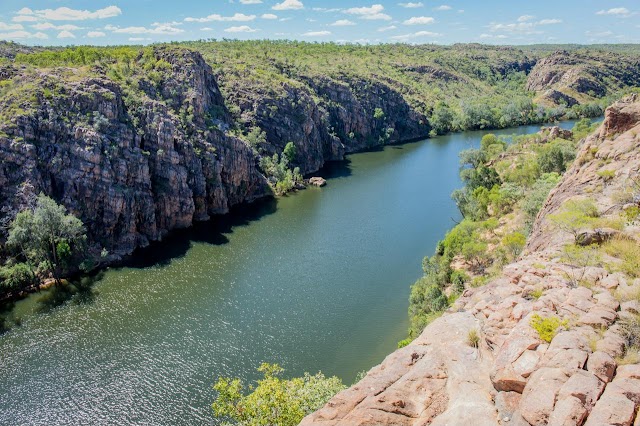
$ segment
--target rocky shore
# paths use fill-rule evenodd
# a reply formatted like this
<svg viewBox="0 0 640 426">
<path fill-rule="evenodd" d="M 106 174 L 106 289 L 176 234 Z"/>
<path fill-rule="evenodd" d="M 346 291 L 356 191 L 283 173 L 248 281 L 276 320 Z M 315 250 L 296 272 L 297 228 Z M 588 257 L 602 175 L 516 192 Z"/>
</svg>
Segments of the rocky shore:
<svg viewBox="0 0 640 426">
<path fill-rule="evenodd" d="M 619 260 L 605 255 L 599 262 L 576 264 L 563 256 L 566 247 L 575 243 L 573 235 L 553 228 L 548 217 L 560 211 L 568 200 L 594 199 L 601 218 L 616 218 L 634 206 L 637 182 L 640 171 L 640 100 L 632 96 L 607 108 L 605 121 L 597 131 L 582 142 L 576 161 L 548 198 L 538 216 L 524 252 L 516 262 L 506 266 L 500 276 L 481 287 L 468 289 L 444 315 L 430 324 L 411 344 L 392 353 L 358 383 L 334 397 L 325 407 L 305 418 L 301 425 L 527 425 L 636 426 L 640 424 L 640 364 L 628 330 L 640 312 L 640 279 L 618 269 Z M 533 326 L 537 318 L 558 318 L 558 332 L 547 342 Z M 635 223 L 627 223 L 623 230 L 624 238 L 637 243 L 640 229 Z M 613 179 L 605 178 L 606 171 L 616 171 Z"/>
</svg>

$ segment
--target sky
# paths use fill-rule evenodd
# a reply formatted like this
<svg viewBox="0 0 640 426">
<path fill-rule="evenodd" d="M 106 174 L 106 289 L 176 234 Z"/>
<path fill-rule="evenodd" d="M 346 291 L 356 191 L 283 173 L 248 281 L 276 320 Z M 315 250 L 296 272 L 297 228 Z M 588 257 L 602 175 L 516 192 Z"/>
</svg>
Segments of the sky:
<svg viewBox="0 0 640 426">
<path fill-rule="evenodd" d="M 206 1 L 148 0 L 0 0 L 0 40 L 10 40 L 29 45 L 77 45 L 146 44 L 160 42 L 207 39 L 285 39 L 361 43 L 393 43 L 397 42 L 449 44 L 461 42 L 478 42 L 490 44 L 575 43 L 583 44 L 606 43 L 640 43 L 640 0 L 541 0 L 537 1 L 515 0 L 370 1 L 366 0 L 210 0 Z"/>
</svg>

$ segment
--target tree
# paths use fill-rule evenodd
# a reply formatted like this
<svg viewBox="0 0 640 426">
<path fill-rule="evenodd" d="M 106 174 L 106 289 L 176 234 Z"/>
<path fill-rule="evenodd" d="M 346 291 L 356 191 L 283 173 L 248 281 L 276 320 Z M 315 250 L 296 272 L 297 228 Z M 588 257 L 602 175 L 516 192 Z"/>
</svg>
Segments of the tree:
<svg viewBox="0 0 640 426">
<path fill-rule="evenodd" d="M 287 158 L 288 162 L 291 163 L 293 162 L 297 153 L 297 151 L 296 147 L 293 142 L 288 142 L 285 147 L 283 151 L 283 155 Z"/>
<path fill-rule="evenodd" d="M 265 425 L 292 426 L 296 425 L 307 415 L 320 408 L 332 397 L 345 388 L 341 380 L 336 377 L 327 378 L 321 373 L 311 375 L 307 373 L 303 377 L 286 380 L 280 377 L 284 370 L 276 364 L 263 363 L 258 370 L 264 375 L 263 379 L 257 381 L 257 385 L 249 388 L 251 392 L 243 395 L 244 386 L 240 379 L 220 378 L 213 388 L 218 392 L 218 396 L 211 406 L 216 417 L 225 417 L 229 418 L 241 426 L 260 426 Z"/>
<path fill-rule="evenodd" d="M 61 283 L 60 277 L 63 270 L 69 267 L 74 254 L 86 239 L 84 227 L 81 221 L 74 216 L 66 213 L 65 207 L 57 204 L 53 199 L 41 194 L 38 198 L 34 209 L 21 211 L 10 225 L 7 245 L 17 251 L 19 255 L 25 258 L 33 265 L 38 265 L 43 273 L 53 275 L 57 285 Z"/>
</svg>

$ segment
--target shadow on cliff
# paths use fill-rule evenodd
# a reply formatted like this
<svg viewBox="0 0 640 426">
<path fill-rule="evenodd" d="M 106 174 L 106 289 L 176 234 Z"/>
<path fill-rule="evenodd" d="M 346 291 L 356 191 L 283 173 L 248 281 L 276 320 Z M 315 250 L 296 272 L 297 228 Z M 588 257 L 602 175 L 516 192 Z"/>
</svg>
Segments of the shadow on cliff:
<svg viewBox="0 0 640 426">
<path fill-rule="evenodd" d="M 190 248 L 193 242 L 220 245 L 227 244 L 229 240 L 226 235 L 232 233 L 234 228 L 247 225 L 275 212 L 277 208 L 277 200 L 273 197 L 249 203 L 234 206 L 228 214 L 217 216 L 206 222 L 198 222 L 189 228 L 171 231 L 161 242 L 154 242 L 148 247 L 137 250 L 134 254 L 123 262 L 120 266 L 135 268 L 145 268 L 153 266 L 166 266 L 176 259 L 184 256 Z"/>
</svg>

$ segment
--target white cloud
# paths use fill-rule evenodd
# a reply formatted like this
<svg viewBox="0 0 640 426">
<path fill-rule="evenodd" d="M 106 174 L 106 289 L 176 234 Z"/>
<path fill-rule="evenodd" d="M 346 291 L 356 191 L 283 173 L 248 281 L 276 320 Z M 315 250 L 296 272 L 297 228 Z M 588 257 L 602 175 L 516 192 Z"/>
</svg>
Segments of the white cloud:
<svg viewBox="0 0 640 426">
<path fill-rule="evenodd" d="M 162 24 L 151 28 L 136 26 L 127 27 L 121 28 L 110 26 L 105 27 L 105 29 L 113 31 L 114 33 L 131 34 L 145 34 L 164 35 L 179 34 L 185 31 L 170 25 Z"/>
<path fill-rule="evenodd" d="M 435 10 L 438 11 L 447 11 L 452 9 L 452 7 L 448 5 L 441 5 L 433 9 Z"/>
<path fill-rule="evenodd" d="M 136 37 L 131 37 L 127 40 L 136 42 L 139 41 L 150 41 L 151 39 L 152 38 Z"/>
<path fill-rule="evenodd" d="M 22 30 L 25 28 L 20 24 L 7 24 L 3 22 L 0 22 L 0 31 L 7 31 Z"/>
<path fill-rule="evenodd" d="M 281 3 L 279 3 L 273 6 L 272 9 L 277 10 L 296 10 L 303 9 L 304 7 L 303 3 L 299 0 L 285 0 Z"/>
<path fill-rule="evenodd" d="M 329 31 L 310 31 L 303 34 L 301 35 L 309 37 L 326 36 L 331 35 L 331 32 Z"/>
<path fill-rule="evenodd" d="M 505 35 L 501 34 L 497 35 L 493 34 L 488 34 L 484 33 L 479 35 L 479 37 L 483 39 L 504 39 L 509 38 Z"/>
<path fill-rule="evenodd" d="M 99 31 L 91 31 L 87 33 L 87 37 L 91 38 L 95 38 L 104 37 L 107 35 L 103 32 Z"/>
<path fill-rule="evenodd" d="M 40 39 L 48 39 L 48 35 L 44 33 L 40 32 L 32 33 L 25 31 L 12 31 L 10 32 L 0 33 L 0 39 L 8 40 L 19 39 L 29 39 L 33 38 Z"/>
<path fill-rule="evenodd" d="M 559 24 L 563 22 L 563 20 L 561 19 L 557 19 L 553 18 L 555 19 L 545 19 L 541 20 L 536 24 L 541 25 L 546 25 Z"/>
<path fill-rule="evenodd" d="M 401 35 L 396 36 L 392 36 L 391 39 L 398 40 L 407 40 L 416 38 L 427 37 L 438 37 L 442 36 L 442 34 L 433 32 L 425 31 L 418 31 L 418 32 Z"/>
<path fill-rule="evenodd" d="M 121 8 L 115 6 L 110 6 L 94 11 L 73 9 L 66 7 L 61 7 L 54 9 L 32 10 L 28 8 L 22 8 L 12 20 L 16 22 L 32 22 L 40 20 L 67 21 L 102 19 L 110 18 L 118 16 L 122 14 Z"/>
<path fill-rule="evenodd" d="M 421 2 L 411 2 L 407 3 L 399 3 L 398 5 L 405 8 L 419 8 L 424 6 L 425 5 Z"/>
<path fill-rule="evenodd" d="M 535 16 L 531 15 L 522 15 L 516 20 L 519 22 L 526 22 L 531 20 L 535 18 Z"/>
<path fill-rule="evenodd" d="M 38 23 L 34 25 L 32 25 L 32 28 L 39 30 L 48 30 L 53 29 L 62 31 L 67 30 L 65 31 L 70 31 L 82 29 L 82 28 L 75 25 L 70 24 L 60 25 L 58 26 L 48 22 L 44 22 L 42 23 Z"/>
<path fill-rule="evenodd" d="M 74 34 L 69 31 L 68 31 L 64 30 L 66 31 L 61 31 L 57 36 L 57 38 L 61 39 L 70 38 L 76 38 Z"/>
<path fill-rule="evenodd" d="M 240 0 L 240 3 L 243 4 L 247 5 L 254 4 L 259 4 L 263 3 L 262 0 Z"/>
<path fill-rule="evenodd" d="M 395 29 L 398 28 L 394 25 L 392 25 L 388 26 L 382 27 L 378 29 L 378 32 L 383 32 Z"/>
<path fill-rule="evenodd" d="M 271 20 L 278 19 L 278 16 L 274 14 L 264 14 L 260 17 L 263 19 Z"/>
<path fill-rule="evenodd" d="M 621 7 L 616 7 L 618 8 L 613 8 L 606 10 L 601 10 L 595 13 L 598 15 L 610 15 L 627 17 L 632 15 L 632 14 L 627 8 Z"/>
<path fill-rule="evenodd" d="M 329 25 L 332 26 L 352 26 L 357 24 L 347 19 L 342 19 L 336 21 Z"/>
<path fill-rule="evenodd" d="M 431 24 L 435 22 L 435 19 L 431 17 L 427 17 L 421 16 L 423 17 L 413 17 L 403 22 L 404 25 L 422 25 Z"/>
<path fill-rule="evenodd" d="M 373 20 L 392 20 L 391 16 L 381 12 L 383 12 L 385 7 L 380 4 L 375 4 L 370 7 L 357 7 L 348 9 L 344 11 L 344 13 L 358 16 L 362 19 Z"/>
<path fill-rule="evenodd" d="M 235 26 L 227 28 L 223 31 L 230 33 L 249 33 L 259 31 L 256 29 L 254 29 L 246 25 L 242 25 L 244 26 Z"/>
<path fill-rule="evenodd" d="M 183 21 L 190 22 L 201 22 L 199 23 L 216 21 L 219 22 L 245 22 L 252 21 L 256 19 L 256 15 L 247 15 L 240 13 L 236 13 L 232 16 L 227 16 L 227 17 L 217 14 L 209 15 L 203 18 L 186 17 Z"/>
</svg>

